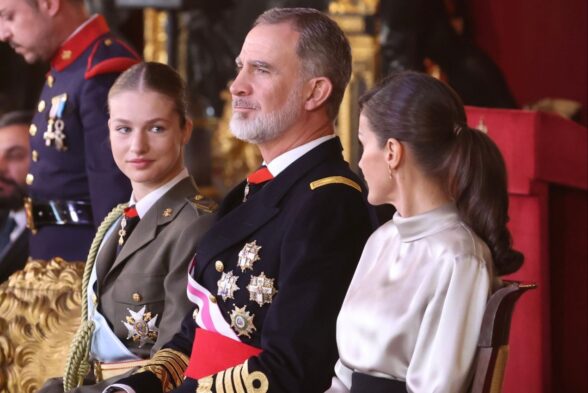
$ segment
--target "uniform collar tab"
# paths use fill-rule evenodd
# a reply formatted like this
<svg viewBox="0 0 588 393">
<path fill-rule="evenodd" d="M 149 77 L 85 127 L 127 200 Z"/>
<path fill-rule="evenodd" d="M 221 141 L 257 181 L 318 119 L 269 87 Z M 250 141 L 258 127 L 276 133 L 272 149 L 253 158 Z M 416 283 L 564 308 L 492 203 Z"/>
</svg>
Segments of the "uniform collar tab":
<svg viewBox="0 0 588 393">
<path fill-rule="evenodd" d="M 81 26 L 78 30 L 63 43 L 51 61 L 51 67 L 58 71 L 62 71 L 75 61 L 97 38 L 109 32 L 110 31 L 107 23 L 102 15 L 95 15 Z"/>
</svg>

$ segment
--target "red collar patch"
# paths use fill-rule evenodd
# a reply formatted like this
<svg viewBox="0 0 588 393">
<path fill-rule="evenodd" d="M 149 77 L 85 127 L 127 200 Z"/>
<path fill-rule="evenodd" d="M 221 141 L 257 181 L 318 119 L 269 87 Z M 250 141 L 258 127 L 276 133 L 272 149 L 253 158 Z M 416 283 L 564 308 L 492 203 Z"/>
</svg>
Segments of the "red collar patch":
<svg viewBox="0 0 588 393">
<path fill-rule="evenodd" d="M 99 37 L 110 31 L 106 21 L 103 16 L 97 15 L 78 32 L 63 43 L 51 61 L 51 67 L 57 71 L 62 71 L 75 61 L 90 45 L 93 42 Z"/>
</svg>

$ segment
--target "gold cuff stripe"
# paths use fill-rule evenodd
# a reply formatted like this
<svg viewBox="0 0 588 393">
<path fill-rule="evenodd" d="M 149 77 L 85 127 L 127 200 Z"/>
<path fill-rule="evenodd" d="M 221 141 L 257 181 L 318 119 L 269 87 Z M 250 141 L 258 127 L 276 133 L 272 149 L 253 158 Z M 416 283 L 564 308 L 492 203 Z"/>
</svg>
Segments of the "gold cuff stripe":
<svg viewBox="0 0 588 393">
<path fill-rule="evenodd" d="M 205 377 L 198 380 L 198 387 L 195 393 L 267 393 L 269 390 L 269 382 L 267 377 L 262 371 L 254 371 L 251 375 L 248 371 L 248 360 L 240 365 L 221 371 L 217 374 Z"/>
<path fill-rule="evenodd" d="M 225 371 L 221 371 L 216 375 L 215 388 L 216 393 L 224 393 L 223 382 Z"/>
<path fill-rule="evenodd" d="M 196 390 L 196 393 L 212 393 L 213 379 L 212 375 L 207 377 L 205 377 L 198 380 L 198 386 Z"/>
<path fill-rule="evenodd" d="M 187 367 L 189 359 L 184 353 L 170 349 L 162 349 L 155 354 L 154 357 L 139 371 L 150 371 L 160 380 L 164 391 L 177 387 L 182 383 L 184 371 Z"/>
<path fill-rule="evenodd" d="M 320 187 L 331 184 L 344 184 L 349 186 L 355 189 L 360 192 L 363 192 L 359 184 L 352 180 L 342 176 L 330 176 L 332 177 L 327 177 L 314 181 L 310 183 L 310 190 L 314 190 Z"/>
</svg>

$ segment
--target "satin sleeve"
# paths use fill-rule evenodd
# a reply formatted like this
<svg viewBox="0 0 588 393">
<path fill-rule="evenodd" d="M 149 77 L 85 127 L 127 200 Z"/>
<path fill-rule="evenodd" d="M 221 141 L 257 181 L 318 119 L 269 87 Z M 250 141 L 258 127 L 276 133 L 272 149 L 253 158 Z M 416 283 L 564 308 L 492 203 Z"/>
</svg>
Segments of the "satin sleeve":
<svg viewBox="0 0 588 393">
<path fill-rule="evenodd" d="M 485 261 L 475 256 L 455 256 L 452 263 L 444 263 L 439 275 L 435 292 L 426 308 L 421 326 L 419 330 L 413 355 L 408 367 L 406 378 L 408 392 L 426 393 L 460 392 L 464 390 L 470 374 L 486 303 L 490 290 L 490 275 Z"/>
</svg>

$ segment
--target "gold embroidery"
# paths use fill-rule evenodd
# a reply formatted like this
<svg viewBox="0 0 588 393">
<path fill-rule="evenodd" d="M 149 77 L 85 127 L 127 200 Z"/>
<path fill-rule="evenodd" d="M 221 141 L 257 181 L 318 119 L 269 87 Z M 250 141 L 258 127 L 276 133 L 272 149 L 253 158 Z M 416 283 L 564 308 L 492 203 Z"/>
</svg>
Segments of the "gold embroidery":
<svg viewBox="0 0 588 393">
<path fill-rule="evenodd" d="M 212 376 L 208 376 L 198 380 L 198 388 L 196 389 L 196 393 L 212 393 L 212 391 L 213 381 L 214 381 Z"/>
<path fill-rule="evenodd" d="M 161 385 L 164 391 L 169 391 L 179 386 L 183 380 L 183 374 L 188 365 L 189 359 L 184 353 L 170 349 L 163 349 L 158 351 L 148 363 L 138 371 L 150 371 L 161 381 Z"/>
<path fill-rule="evenodd" d="M 225 372 L 223 370 L 216 375 L 215 388 L 216 393 L 224 393 L 223 381 Z"/>
<path fill-rule="evenodd" d="M 241 376 L 244 382 L 246 389 L 247 393 L 267 393 L 269 388 L 269 382 L 267 377 L 264 373 L 260 371 L 256 371 L 250 374 L 248 371 L 248 361 L 246 361 L 243 366 Z"/>
<path fill-rule="evenodd" d="M 314 190 L 325 185 L 332 184 L 344 184 L 349 186 L 355 189 L 360 192 L 362 191 L 360 186 L 356 182 L 345 177 L 339 176 L 330 176 L 332 177 L 327 177 L 314 181 L 310 183 L 310 190 Z"/>
<path fill-rule="evenodd" d="M 244 387 L 240 377 L 242 371 L 243 365 L 239 365 L 234 368 L 233 373 L 233 381 L 236 391 L 236 393 L 245 393 Z"/>
<path fill-rule="evenodd" d="M 231 369 L 226 370 L 224 376 L 224 383 L 225 393 L 235 393 L 232 383 L 232 373 L 234 370 L 234 368 L 229 368 Z"/>
</svg>

